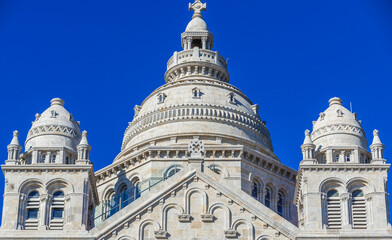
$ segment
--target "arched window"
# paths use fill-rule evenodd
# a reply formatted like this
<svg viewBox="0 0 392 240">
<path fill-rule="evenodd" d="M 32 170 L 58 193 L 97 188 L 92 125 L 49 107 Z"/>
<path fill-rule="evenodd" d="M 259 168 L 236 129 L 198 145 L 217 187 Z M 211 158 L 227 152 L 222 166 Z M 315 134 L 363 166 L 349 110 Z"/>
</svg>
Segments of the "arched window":
<svg viewBox="0 0 392 240">
<path fill-rule="evenodd" d="M 176 173 L 180 171 L 180 168 L 177 166 L 175 166 L 171 168 L 166 172 L 166 176 L 165 177 L 166 179 L 171 177 L 172 176 Z"/>
<path fill-rule="evenodd" d="M 217 167 L 214 163 L 208 166 L 208 168 L 214 172 L 219 175 L 221 174 L 221 169 L 220 171 L 219 167 Z"/>
<path fill-rule="evenodd" d="M 367 227 L 366 214 L 366 204 L 363 192 L 361 190 L 357 189 L 352 192 L 352 212 L 353 228 L 356 229 L 366 229 Z"/>
<path fill-rule="evenodd" d="M 118 189 L 119 200 L 120 208 L 121 209 L 128 205 L 130 202 L 130 195 L 128 189 L 128 187 L 124 182 Z"/>
<path fill-rule="evenodd" d="M 29 230 L 30 229 L 37 229 L 39 220 L 38 221 L 39 214 L 39 210 L 40 196 L 38 192 L 39 191 L 33 191 L 29 193 L 27 198 L 26 213 L 25 229 Z"/>
<path fill-rule="evenodd" d="M 259 197 L 260 187 L 258 182 L 254 181 L 252 184 L 252 189 L 251 193 L 252 197 L 256 199 L 257 200 L 259 200 Z"/>
<path fill-rule="evenodd" d="M 327 212 L 328 228 L 331 229 L 341 229 L 341 210 L 339 194 L 336 190 L 329 190 L 327 194 Z"/>
<path fill-rule="evenodd" d="M 264 198 L 264 202 L 265 206 L 268 206 L 266 207 L 271 208 L 271 189 L 267 187 L 266 190 Z"/>
<path fill-rule="evenodd" d="M 50 218 L 49 227 L 51 229 L 59 230 L 63 229 L 64 217 L 64 204 L 65 200 L 63 191 L 56 191 L 53 195 L 51 203 L 51 214 Z"/>
<path fill-rule="evenodd" d="M 283 193 L 279 192 L 278 194 L 277 209 L 277 213 L 281 216 L 283 217 L 284 215 L 284 197 Z"/>
</svg>

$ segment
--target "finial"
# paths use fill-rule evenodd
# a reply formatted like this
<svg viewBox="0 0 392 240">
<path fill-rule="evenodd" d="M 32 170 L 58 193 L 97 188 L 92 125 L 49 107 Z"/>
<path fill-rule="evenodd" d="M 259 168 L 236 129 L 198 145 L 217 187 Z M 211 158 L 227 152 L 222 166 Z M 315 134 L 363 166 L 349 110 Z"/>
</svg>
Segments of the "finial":
<svg viewBox="0 0 392 240">
<path fill-rule="evenodd" d="M 16 129 L 13 133 L 13 137 L 11 142 L 10 145 L 20 145 L 19 143 L 18 136 L 19 138 L 19 133 Z"/>
<path fill-rule="evenodd" d="M 379 132 L 376 128 L 373 132 L 373 136 L 379 136 Z"/>
<path fill-rule="evenodd" d="M 85 129 L 82 133 L 82 138 L 79 144 L 80 145 L 89 145 L 87 138 L 88 133 Z"/>
<path fill-rule="evenodd" d="M 36 120 L 35 118 L 36 121 L 39 120 L 39 119 L 41 115 L 38 113 L 36 113 L 35 116 Z"/>
<path fill-rule="evenodd" d="M 373 136 L 374 136 L 372 143 L 372 145 L 375 144 L 382 144 L 382 143 L 379 137 L 379 132 L 376 128 L 373 132 Z"/>
<path fill-rule="evenodd" d="M 342 105 L 342 100 L 341 99 L 337 97 L 334 97 L 330 99 L 329 102 L 329 106 L 331 106 L 335 104 Z"/>
<path fill-rule="evenodd" d="M 306 129 L 308 130 L 305 130 L 305 138 L 303 144 L 303 145 L 312 144 L 313 144 L 313 143 L 310 136 L 310 130 Z"/>
<path fill-rule="evenodd" d="M 62 99 L 58 98 L 55 98 L 51 100 L 51 106 L 56 105 L 64 106 L 64 101 Z"/>
<path fill-rule="evenodd" d="M 206 3 L 202 4 L 200 0 L 195 0 L 195 2 L 193 4 L 189 3 L 189 11 L 194 11 L 194 13 L 192 17 L 193 18 L 197 17 L 202 18 L 201 11 L 206 11 L 207 7 Z"/>
</svg>

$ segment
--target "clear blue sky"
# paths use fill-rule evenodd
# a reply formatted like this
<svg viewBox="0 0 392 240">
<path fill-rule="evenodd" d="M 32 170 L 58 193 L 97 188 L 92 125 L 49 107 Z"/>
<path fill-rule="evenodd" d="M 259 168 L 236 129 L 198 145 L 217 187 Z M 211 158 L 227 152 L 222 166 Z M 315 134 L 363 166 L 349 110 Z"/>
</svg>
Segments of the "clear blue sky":
<svg viewBox="0 0 392 240">
<path fill-rule="evenodd" d="M 0 160 L 2 164 L 7 157 L 6 147 L 10 142 L 13 130 L 19 130 L 23 144 L 36 112 L 41 113 L 50 105 L 50 100 L 55 97 L 63 98 L 67 109 L 81 122 L 82 130 L 88 130 L 90 143 L 93 148 L 91 157 L 96 171 L 111 163 L 120 150 L 123 134 L 128 122 L 132 121 L 134 104 L 139 104 L 156 88 L 163 84 L 167 61 L 175 50 L 181 50 L 180 37 L 192 15 L 187 9 L 188 0 L 155 1 L 105 0 L 30 1 L 10 0 L 0 0 L 0 127 Z M 215 38 L 214 46 L 227 60 L 232 84 L 239 88 L 255 103 L 259 104 L 261 118 L 266 121 L 271 134 L 275 152 L 282 162 L 297 170 L 301 157 L 300 147 L 304 137 L 304 130 L 312 127 L 312 121 L 317 119 L 319 113 L 327 108 L 329 97 L 340 96 L 348 109 L 350 102 L 362 123 L 370 143 L 373 129 L 379 129 L 381 139 L 386 146 L 385 157 L 392 161 L 392 98 L 391 94 L 392 66 L 392 2 L 388 0 L 326 0 L 322 1 L 306 0 L 209 0 L 204 17 Z M 3 193 L 4 177 L 0 173 L 0 192 Z"/>
</svg>

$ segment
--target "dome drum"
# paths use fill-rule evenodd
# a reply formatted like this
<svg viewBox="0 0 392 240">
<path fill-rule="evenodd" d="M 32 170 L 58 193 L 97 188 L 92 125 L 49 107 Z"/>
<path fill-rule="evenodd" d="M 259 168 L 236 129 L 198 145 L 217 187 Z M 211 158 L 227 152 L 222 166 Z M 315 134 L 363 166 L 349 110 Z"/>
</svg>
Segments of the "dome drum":
<svg viewBox="0 0 392 240">
<path fill-rule="evenodd" d="M 166 82 L 174 81 L 184 77 L 193 76 L 200 76 L 207 77 L 226 82 L 229 82 L 230 77 L 227 71 L 227 64 L 223 57 L 217 51 L 213 51 L 200 49 L 197 47 L 191 50 L 186 50 L 179 52 L 175 52 L 173 56 L 169 60 L 167 64 L 167 71 L 165 77 Z"/>
</svg>

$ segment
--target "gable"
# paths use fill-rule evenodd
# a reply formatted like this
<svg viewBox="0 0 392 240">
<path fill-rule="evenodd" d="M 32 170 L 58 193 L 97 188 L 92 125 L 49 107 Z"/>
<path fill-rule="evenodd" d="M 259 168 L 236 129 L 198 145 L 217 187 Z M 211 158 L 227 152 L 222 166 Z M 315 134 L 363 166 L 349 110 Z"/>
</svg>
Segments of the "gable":
<svg viewBox="0 0 392 240">
<path fill-rule="evenodd" d="M 204 173 L 195 170 L 185 169 L 154 189 L 135 201 L 90 231 L 99 239 L 218 239 L 234 238 L 239 239 L 294 239 L 298 231 L 298 228 L 240 190 L 231 188 L 229 181 L 225 180 L 215 181 Z M 224 186 L 230 186 L 230 190 Z"/>
</svg>

